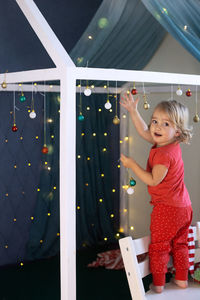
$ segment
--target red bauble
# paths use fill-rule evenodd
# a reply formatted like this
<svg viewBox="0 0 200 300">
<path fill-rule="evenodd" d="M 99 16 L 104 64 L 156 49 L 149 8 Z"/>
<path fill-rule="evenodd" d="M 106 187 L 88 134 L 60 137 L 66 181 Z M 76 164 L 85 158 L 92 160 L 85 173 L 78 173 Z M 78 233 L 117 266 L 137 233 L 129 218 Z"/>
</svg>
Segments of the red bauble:
<svg viewBox="0 0 200 300">
<path fill-rule="evenodd" d="M 135 95 L 138 93 L 137 89 L 135 88 L 134 87 L 131 91 L 132 94 Z"/>
<path fill-rule="evenodd" d="M 189 88 L 186 92 L 186 96 L 188 96 L 188 97 L 192 96 L 192 93 L 190 89 Z"/>
<path fill-rule="evenodd" d="M 44 146 L 43 145 L 42 152 L 43 154 L 47 154 L 48 152 L 48 147 Z"/>
<path fill-rule="evenodd" d="M 14 124 L 12 127 L 12 131 L 15 132 L 18 130 L 17 126 Z"/>
</svg>

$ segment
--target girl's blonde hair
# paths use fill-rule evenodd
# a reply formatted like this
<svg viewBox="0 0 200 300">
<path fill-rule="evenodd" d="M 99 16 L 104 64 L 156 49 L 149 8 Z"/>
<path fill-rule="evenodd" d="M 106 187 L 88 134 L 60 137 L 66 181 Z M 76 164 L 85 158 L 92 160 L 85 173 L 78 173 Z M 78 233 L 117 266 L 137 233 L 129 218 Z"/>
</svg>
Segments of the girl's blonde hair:
<svg viewBox="0 0 200 300">
<path fill-rule="evenodd" d="M 189 142 L 192 137 L 192 129 L 193 128 L 188 125 L 189 121 L 189 113 L 188 108 L 184 105 L 174 100 L 169 100 L 171 101 L 163 101 L 158 104 L 155 108 L 155 110 L 157 109 L 163 111 L 168 114 L 171 121 L 177 128 L 180 132 L 180 135 L 175 139 L 180 142 L 189 143 Z"/>
</svg>

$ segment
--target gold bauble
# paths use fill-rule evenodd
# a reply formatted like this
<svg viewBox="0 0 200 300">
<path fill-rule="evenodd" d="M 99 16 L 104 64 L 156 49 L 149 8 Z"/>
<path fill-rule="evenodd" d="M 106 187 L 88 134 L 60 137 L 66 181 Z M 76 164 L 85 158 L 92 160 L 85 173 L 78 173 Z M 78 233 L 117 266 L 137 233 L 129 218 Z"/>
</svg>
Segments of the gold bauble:
<svg viewBox="0 0 200 300">
<path fill-rule="evenodd" d="M 120 120 L 117 115 L 113 118 L 113 124 L 118 125 L 120 122 Z"/>
<path fill-rule="evenodd" d="M 1 84 L 2 89 L 3 88 L 7 88 L 7 85 L 5 81 Z"/>
<path fill-rule="evenodd" d="M 143 106 L 145 110 L 149 109 L 150 108 L 150 104 L 148 102 L 144 102 L 144 105 Z"/>
<path fill-rule="evenodd" d="M 195 114 L 194 119 L 193 117 L 193 121 L 197 123 L 198 121 L 199 123 L 200 119 L 198 115 L 199 114 Z"/>
</svg>

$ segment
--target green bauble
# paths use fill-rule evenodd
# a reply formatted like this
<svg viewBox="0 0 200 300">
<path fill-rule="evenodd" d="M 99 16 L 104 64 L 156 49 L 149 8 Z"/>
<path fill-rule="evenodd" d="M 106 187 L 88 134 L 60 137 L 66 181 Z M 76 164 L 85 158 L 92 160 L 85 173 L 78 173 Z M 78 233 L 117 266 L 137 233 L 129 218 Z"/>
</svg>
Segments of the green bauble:
<svg viewBox="0 0 200 300">
<path fill-rule="evenodd" d="M 83 121 L 84 119 L 84 117 L 81 113 L 78 117 L 79 122 L 80 121 Z"/>
<path fill-rule="evenodd" d="M 24 94 L 22 94 L 19 99 L 20 99 L 21 103 L 22 102 L 26 101 L 26 96 L 25 98 Z"/>
<path fill-rule="evenodd" d="M 132 178 L 131 178 L 129 183 L 131 187 L 132 186 L 135 186 L 136 185 L 136 181 Z"/>
</svg>

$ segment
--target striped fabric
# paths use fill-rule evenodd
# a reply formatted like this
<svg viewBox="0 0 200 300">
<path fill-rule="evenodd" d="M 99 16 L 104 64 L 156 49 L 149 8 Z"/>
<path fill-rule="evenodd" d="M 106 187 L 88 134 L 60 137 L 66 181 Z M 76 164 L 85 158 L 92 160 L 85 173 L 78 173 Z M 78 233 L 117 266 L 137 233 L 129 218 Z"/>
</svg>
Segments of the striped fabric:
<svg viewBox="0 0 200 300">
<path fill-rule="evenodd" d="M 195 252 L 195 246 L 194 233 L 192 228 L 190 225 L 188 237 L 188 241 L 189 257 L 189 271 L 192 276 L 194 273 L 194 268 Z"/>
</svg>

